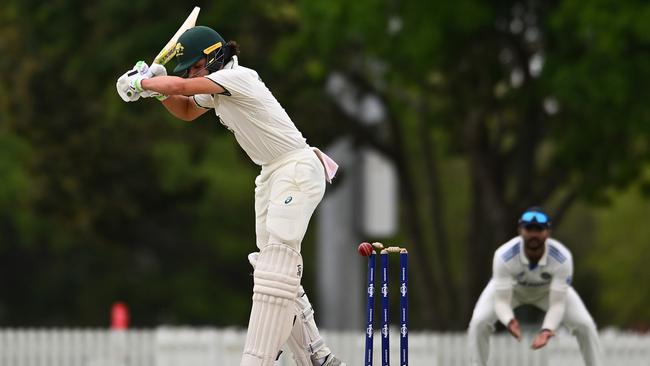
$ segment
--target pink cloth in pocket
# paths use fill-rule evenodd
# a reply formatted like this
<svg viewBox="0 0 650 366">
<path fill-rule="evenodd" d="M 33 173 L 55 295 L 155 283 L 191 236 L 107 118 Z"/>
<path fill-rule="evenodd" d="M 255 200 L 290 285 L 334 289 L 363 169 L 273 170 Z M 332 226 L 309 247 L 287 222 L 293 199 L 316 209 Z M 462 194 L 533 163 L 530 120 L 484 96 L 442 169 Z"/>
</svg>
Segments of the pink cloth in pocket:
<svg viewBox="0 0 650 366">
<path fill-rule="evenodd" d="M 313 150 L 316 154 L 323 165 L 325 170 L 326 175 L 326 179 L 328 183 L 332 183 L 332 180 L 335 176 L 339 166 L 334 160 L 317 148 L 313 148 Z"/>
</svg>

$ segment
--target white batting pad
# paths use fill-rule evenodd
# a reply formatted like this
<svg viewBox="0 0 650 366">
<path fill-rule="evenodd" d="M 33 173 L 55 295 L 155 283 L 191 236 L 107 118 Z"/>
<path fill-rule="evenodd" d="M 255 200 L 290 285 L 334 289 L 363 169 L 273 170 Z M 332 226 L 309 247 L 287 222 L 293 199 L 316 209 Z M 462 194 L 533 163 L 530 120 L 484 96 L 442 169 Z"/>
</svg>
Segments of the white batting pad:
<svg viewBox="0 0 650 366">
<path fill-rule="evenodd" d="M 241 366 L 272 366 L 282 344 L 288 339 L 291 332 L 294 314 L 294 304 L 300 283 L 302 272 L 302 259 L 300 253 L 287 245 L 279 244 L 270 244 L 261 249 L 256 265 L 254 273 L 253 304 L 250 317 L 247 336 Z"/>
<path fill-rule="evenodd" d="M 292 332 L 292 338 L 294 335 L 294 331 L 301 326 L 301 331 L 295 333 L 296 337 L 301 341 L 303 349 L 305 349 L 312 357 L 317 359 L 325 357 L 331 353 L 331 350 L 328 348 L 320 334 L 314 318 L 314 311 L 308 297 L 301 285 L 298 298 L 297 296 L 295 304 L 295 311 L 297 316 L 296 323 Z M 302 335 L 302 339 L 298 338 L 298 335 Z"/>
<path fill-rule="evenodd" d="M 313 366 L 310 359 L 310 355 L 303 346 L 302 335 L 303 328 L 301 322 L 296 319 L 294 325 L 291 335 L 287 341 L 287 345 L 291 352 L 296 365 L 297 366 Z"/>
<path fill-rule="evenodd" d="M 298 366 L 312 366 L 310 357 L 317 359 L 323 358 L 330 354 L 331 350 L 327 346 L 321 336 L 315 322 L 313 308 L 302 286 L 300 286 L 297 297 L 295 301 L 295 312 L 296 316 L 291 334 L 287 342 L 290 349 L 294 356 L 294 360 Z"/>
</svg>

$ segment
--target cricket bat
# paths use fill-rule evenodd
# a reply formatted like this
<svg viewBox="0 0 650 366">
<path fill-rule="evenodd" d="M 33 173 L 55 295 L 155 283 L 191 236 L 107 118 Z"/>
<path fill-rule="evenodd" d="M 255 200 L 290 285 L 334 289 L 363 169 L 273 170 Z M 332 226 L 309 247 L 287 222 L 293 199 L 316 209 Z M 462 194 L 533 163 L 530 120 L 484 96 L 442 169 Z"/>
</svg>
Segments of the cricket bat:
<svg viewBox="0 0 650 366">
<path fill-rule="evenodd" d="M 195 26 L 200 10 L 199 6 L 194 8 L 187 18 L 181 26 L 154 59 L 153 63 L 164 65 L 168 62 L 175 56 L 176 52 L 176 44 L 181 35 L 187 30 Z"/>
</svg>

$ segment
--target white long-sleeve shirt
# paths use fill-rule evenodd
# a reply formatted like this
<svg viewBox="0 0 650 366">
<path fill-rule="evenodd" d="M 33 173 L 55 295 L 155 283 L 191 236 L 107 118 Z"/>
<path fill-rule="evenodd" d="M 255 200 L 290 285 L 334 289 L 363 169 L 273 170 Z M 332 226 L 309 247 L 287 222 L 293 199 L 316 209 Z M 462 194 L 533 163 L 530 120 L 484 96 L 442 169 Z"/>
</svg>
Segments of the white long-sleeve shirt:
<svg viewBox="0 0 650 366">
<path fill-rule="evenodd" d="M 225 89 L 225 93 L 212 95 L 206 94 L 201 94 L 193 96 L 196 106 L 208 109 L 214 109 L 222 124 L 226 126 L 234 135 L 238 143 L 255 164 L 266 165 L 290 152 L 308 148 L 306 141 L 291 119 L 254 70 L 239 65 L 236 55 L 232 60 L 222 69 L 205 76 Z"/>
<path fill-rule="evenodd" d="M 545 241 L 545 251 L 537 265 L 532 265 L 524 253 L 524 245 L 522 236 L 517 236 L 504 244 L 496 250 L 493 261 L 493 279 L 496 291 L 495 302 L 495 311 L 500 321 L 506 325 L 514 317 L 510 303 L 510 299 L 514 296 L 523 304 L 536 301 L 545 296 L 549 296 L 549 308 L 545 316 L 543 328 L 555 330 L 561 321 L 564 313 L 564 306 L 567 290 L 571 284 L 573 272 L 573 262 L 571 253 L 560 241 L 550 238 Z"/>
</svg>

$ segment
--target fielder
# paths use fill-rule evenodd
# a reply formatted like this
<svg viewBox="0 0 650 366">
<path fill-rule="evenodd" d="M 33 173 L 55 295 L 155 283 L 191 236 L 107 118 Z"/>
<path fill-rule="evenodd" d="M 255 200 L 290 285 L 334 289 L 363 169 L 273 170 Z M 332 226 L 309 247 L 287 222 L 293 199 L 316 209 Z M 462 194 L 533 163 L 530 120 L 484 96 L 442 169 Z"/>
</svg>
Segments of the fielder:
<svg viewBox="0 0 650 366">
<path fill-rule="evenodd" d="M 172 115 L 187 121 L 193 120 L 210 110 L 214 110 L 220 122 L 234 134 L 236 140 L 253 162 L 261 166 L 261 172 L 255 181 L 256 240 L 259 254 L 249 258 L 254 266 L 253 301 L 241 366 L 273 366 L 283 343 L 288 342 L 299 366 L 345 365 L 331 353 L 320 337 L 314 321 L 312 308 L 300 284 L 303 268 L 301 253 L 301 243 L 312 215 L 324 194 L 326 181 L 330 182 L 339 166 L 319 149 L 310 147 L 285 111 L 259 77 L 256 71 L 238 64 L 239 47 L 235 41 L 227 42 L 210 27 L 197 26 L 183 32 L 176 45 L 177 67 L 173 70 L 183 77 L 167 76 L 164 66 L 153 64 L 150 68 L 142 61 L 119 78 L 117 84 L 118 93 L 126 101 L 134 101 L 142 97 L 156 97 Z"/>
<path fill-rule="evenodd" d="M 519 235 L 501 246 L 496 250 L 493 261 L 493 276 L 481 295 L 474 309 L 468 332 L 471 365 L 487 366 L 489 351 L 489 338 L 497 320 L 504 324 L 513 337 L 520 341 L 521 333 L 518 321 L 514 316 L 513 309 L 520 305 L 527 304 L 534 305 L 546 312 L 541 329 L 531 344 L 532 349 L 539 349 L 545 346 L 561 323 L 565 326 L 576 336 L 582 356 L 587 366 L 597 366 L 602 364 L 601 349 L 595 323 L 575 290 L 570 286 L 573 273 L 573 265 L 571 252 L 557 240 L 550 238 L 550 219 L 540 208 L 534 207 L 524 212 L 519 220 Z"/>
</svg>

